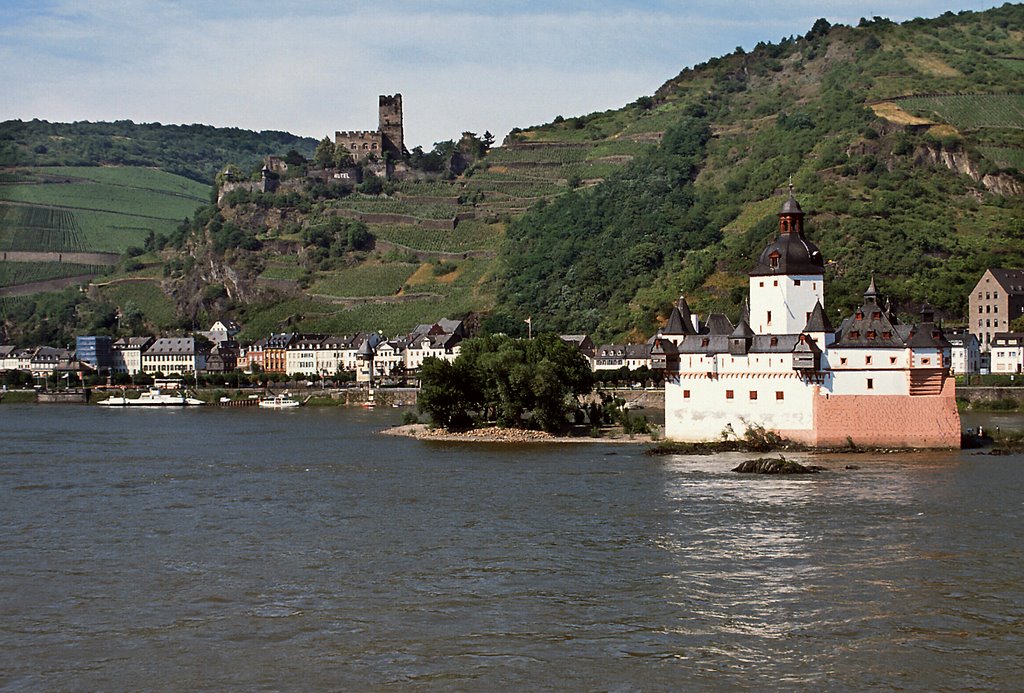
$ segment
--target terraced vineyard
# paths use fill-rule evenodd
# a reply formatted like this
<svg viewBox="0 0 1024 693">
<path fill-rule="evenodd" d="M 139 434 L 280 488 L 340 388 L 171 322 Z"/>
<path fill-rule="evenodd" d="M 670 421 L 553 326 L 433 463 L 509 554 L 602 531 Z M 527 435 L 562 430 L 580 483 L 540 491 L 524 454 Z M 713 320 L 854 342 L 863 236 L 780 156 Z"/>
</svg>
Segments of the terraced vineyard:
<svg viewBox="0 0 1024 693">
<path fill-rule="evenodd" d="M 93 265 L 86 265 L 66 263 L 30 262 L 2 262 L 0 266 L 0 287 L 12 286 L 68 277 L 100 274 L 109 268 Z"/>
<path fill-rule="evenodd" d="M 85 247 L 82 241 L 82 230 L 74 214 L 68 210 L 20 205 L 0 204 L 0 250 L 9 251 L 80 251 Z"/>
<path fill-rule="evenodd" d="M 472 220 L 462 222 L 453 230 L 433 230 L 401 225 L 370 225 L 371 233 L 378 238 L 415 250 L 434 252 L 442 252 L 455 253 L 478 250 L 496 250 L 503 235 L 503 226 L 499 224 L 487 224 L 481 221 Z"/>
<path fill-rule="evenodd" d="M 7 174 L 0 182 L 0 249 L 36 251 L 79 251 L 122 252 L 132 245 L 141 245 L 150 232 L 167 235 L 185 218 L 208 199 L 209 188 L 189 179 L 156 170 L 133 167 L 54 167 L 22 169 Z"/>
<path fill-rule="evenodd" d="M 336 202 L 333 206 L 340 208 L 345 208 L 366 214 L 393 214 L 410 216 L 422 219 L 450 219 L 457 213 L 458 209 L 456 205 L 439 203 L 418 203 L 400 199 L 383 199 L 371 196 L 353 195 Z"/>
<path fill-rule="evenodd" d="M 957 94 L 938 96 L 915 96 L 896 99 L 897 103 L 906 110 L 916 115 L 936 118 L 951 125 L 959 130 L 974 130 L 984 128 L 1001 128 L 1024 129 L 1024 94 Z"/>
<path fill-rule="evenodd" d="M 385 263 L 383 264 L 368 264 L 332 272 L 320 272 L 310 288 L 310 293 L 314 294 L 337 297 L 356 297 L 389 296 L 398 294 L 407 280 L 417 268 L 417 265 L 406 263 Z"/>
</svg>

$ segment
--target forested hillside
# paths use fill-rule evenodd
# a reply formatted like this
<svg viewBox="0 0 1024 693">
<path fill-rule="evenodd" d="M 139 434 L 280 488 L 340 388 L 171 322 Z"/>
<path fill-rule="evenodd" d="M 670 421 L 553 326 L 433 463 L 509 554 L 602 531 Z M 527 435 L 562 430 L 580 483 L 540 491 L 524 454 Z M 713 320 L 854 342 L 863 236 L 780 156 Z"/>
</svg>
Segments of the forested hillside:
<svg viewBox="0 0 1024 693">
<path fill-rule="evenodd" d="M 687 292 L 696 311 L 724 310 L 736 318 L 745 292 L 746 273 L 776 226 L 775 216 L 790 178 L 809 217 L 809 232 L 828 259 L 828 300 L 833 308 L 846 310 L 874 273 L 881 287 L 910 312 L 928 300 L 951 322 L 963 320 L 967 293 L 987 265 L 1019 266 L 1024 262 L 1023 163 L 1024 157 L 1024 6 L 1008 5 L 992 10 L 896 24 L 883 19 L 862 20 L 858 27 L 831 27 L 822 19 L 805 35 L 726 56 L 686 70 L 649 97 L 623 109 L 558 122 L 517 133 L 526 142 L 657 141 L 661 144 L 594 186 L 574 191 L 550 204 L 539 204 L 510 226 L 503 254 L 504 271 L 496 320 L 510 327 L 528 315 L 545 329 L 612 336 L 649 335 L 681 292 Z"/>
<path fill-rule="evenodd" d="M 163 125 L 159 123 L 136 124 L 131 121 L 58 123 L 37 120 L 27 121 L 14 120 L 0 123 L 0 167 L 29 166 L 86 166 L 109 165 L 154 167 L 208 184 L 212 183 L 215 175 L 229 162 L 248 167 L 256 164 L 266 155 L 283 154 L 292 149 L 306 156 L 312 155 L 316 140 L 276 131 L 253 132 L 236 128 L 220 128 L 204 125 Z"/>
</svg>

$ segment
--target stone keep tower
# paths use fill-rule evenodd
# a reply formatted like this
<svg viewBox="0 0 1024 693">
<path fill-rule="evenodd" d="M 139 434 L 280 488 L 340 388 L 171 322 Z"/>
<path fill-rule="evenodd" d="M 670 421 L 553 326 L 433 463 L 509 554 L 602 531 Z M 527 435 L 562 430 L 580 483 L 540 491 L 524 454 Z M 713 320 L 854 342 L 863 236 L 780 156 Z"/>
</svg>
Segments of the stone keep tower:
<svg viewBox="0 0 1024 693">
<path fill-rule="evenodd" d="M 383 136 L 383 151 L 389 151 L 398 156 L 404 156 L 406 152 L 404 141 L 402 98 L 401 94 L 396 94 L 392 96 L 384 95 L 379 95 L 379 130 Z"/>
</svg>

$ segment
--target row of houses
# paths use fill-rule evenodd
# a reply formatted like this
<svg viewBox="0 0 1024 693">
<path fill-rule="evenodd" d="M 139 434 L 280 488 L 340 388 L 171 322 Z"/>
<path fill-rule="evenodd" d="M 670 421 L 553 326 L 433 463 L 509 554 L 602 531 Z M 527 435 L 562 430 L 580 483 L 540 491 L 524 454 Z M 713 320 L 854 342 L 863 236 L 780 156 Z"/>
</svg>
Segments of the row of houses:
<svg viewBox="0 0 1024 693">
<path fill-rule="evenodd" d="M 364 332 L 343 336 L 286 333 L 274 334 L 248 345 L 241 345 L 236 339 L 239 329 L 235 323 L 218 321 L 210 329 L 190 336 L 139 337 L 78 336 L 75 350 L 48 347 L 22 348 L 0 345 L 0 370 L 21 370 L 40 376 L 50 376 L 63 371 L 109 374 L 181 376 L 234 371 L 276 373 L 290 376 L 327 377 L 350 373 L 360 382 L 414 374 L 429 356 L 452 361 L 458 356 L 465 331 L 462 321 L 444 319 L 436 323 L 418 325 L 410 334 L 386 340 L 380 332 Z"/>
</svg>

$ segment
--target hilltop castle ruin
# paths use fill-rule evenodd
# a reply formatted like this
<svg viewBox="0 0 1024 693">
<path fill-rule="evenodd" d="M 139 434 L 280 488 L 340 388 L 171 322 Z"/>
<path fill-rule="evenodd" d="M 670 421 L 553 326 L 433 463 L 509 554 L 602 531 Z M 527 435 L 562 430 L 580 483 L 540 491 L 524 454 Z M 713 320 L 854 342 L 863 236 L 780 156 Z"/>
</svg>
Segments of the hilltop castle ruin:
<svg viewBox="0 0 1024 693">
<path fill-rule="evenodd" d="M 342 146 L 349 151 L 354 161 L 361 162 L 372 156 L 383 158 L 389 153 L 394 157 L 400 158 L 408 155 L 404 143 L 402 100 L 401 94 L 379 96 L 379 128 L 374 131 L 335 131 L 335 146 Z"/>
</svg>

